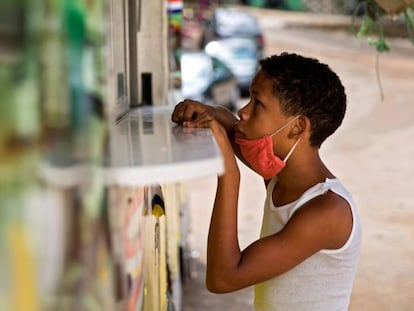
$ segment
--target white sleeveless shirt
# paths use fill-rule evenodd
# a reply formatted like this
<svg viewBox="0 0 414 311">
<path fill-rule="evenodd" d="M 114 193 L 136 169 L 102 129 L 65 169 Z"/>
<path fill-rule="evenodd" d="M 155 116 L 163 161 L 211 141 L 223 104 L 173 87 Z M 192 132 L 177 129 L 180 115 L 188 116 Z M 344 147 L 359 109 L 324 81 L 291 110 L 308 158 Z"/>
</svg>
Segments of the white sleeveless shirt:
<svg viewBox="0 0 414 311">
<path fill-rule="evenodd" d="M 348 307 L 361 247 L 361 227 L 357 211 L 351 195 L 343 186 L 338 179 L 329 179 L 310 188 L 298 200 L 282 206 L 273 206 L 272 193 L 277 181 L 277 176 L 268 183 L 261 234 L 261 238 L 280 231 L 292 216 L 294 212 L 309 200 L 325 193 L 329 190 L 344 198 L 351 207 L 353 219 L 353 227 L 350 235 L 344 246 L 335 250 L 322 250 L 313 255 L 297 266 L 279 276 L 259 284 L 255 285 L 255 310 L 261 311 L 346 311 Z"/>
</svg>

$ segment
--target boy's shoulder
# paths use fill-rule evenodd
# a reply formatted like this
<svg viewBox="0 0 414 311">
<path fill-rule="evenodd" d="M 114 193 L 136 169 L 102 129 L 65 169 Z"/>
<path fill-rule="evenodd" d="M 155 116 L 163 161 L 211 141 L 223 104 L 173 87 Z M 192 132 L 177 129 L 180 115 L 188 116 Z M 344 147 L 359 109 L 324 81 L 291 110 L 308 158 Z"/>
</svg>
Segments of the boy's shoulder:
<svg viewBox="0 0 414 311">
<path fill-rule="evenodd" d="M 314 230 L 319 229 L 321 235 L 324 235 L 324 238 L 328 244 L 326 248 L 330 248 L 334 249 L 342 247 L 346 242 L 352 230 L 353 220 L 352 209 L 349 202 L 343 197 L 332 191 L 328 191 L 323 194 L 315 197 L 307 202 L 296 211 L 292 218 L 310 229 Z"/>
<path fill-rule="evenodd" d="M 348 215 L 351 211 L 351 207 L 349 202 L 342 196 L 332 191 L 328 191 L 310 200 L 303 205 L 299 210 L 304 210 L 309 209 L 310 213 L 320 215 L 318 216 L 323 218 L 327 217 L 335 219 L 336 217 L 341 216 Z"/>
</svg>

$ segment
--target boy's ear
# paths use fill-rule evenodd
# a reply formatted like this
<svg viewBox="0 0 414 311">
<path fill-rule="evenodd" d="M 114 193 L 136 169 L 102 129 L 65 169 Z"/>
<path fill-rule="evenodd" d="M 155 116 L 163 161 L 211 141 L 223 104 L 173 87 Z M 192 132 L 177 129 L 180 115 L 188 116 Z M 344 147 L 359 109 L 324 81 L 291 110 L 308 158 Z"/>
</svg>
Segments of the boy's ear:
<svg viewBox="0 0 414 311">
<path fill-rule="evenodd" d="M 291 135 L 294 136 L 300 135 L 304 132 L 305 132 L 308 127 L 310 127 L 310 122 L 308 118 L 304 116 L 300 116 L 294 122 L 294 124 L 290 132 Z"/>
</svg>

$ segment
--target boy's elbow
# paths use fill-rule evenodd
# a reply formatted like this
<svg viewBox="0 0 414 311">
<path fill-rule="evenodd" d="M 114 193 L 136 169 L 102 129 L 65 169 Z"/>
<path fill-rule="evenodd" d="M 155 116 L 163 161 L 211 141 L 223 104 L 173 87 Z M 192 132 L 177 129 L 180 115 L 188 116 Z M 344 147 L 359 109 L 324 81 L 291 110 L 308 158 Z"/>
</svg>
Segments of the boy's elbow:
<svg viewBox="0 0 414 311">
<path fill-rule="evenodd" d="M 213 282 L 206 281 L 206 286 L 209 292 L 218 294 L 222 293 L 226 293 L 227 291 L 223 288 L 225 287 L 220 286 L 220 285 Z"/>
<path fill-rule="evenodd" d="M 229 283 L 224 280 L 220 278 L 216 278 L 210 277 L 207 274 L 206 281 L 206 286 L 208 290 L 209 291 L 213 293 L 219 294 L 222 293 L 226 293 L 234 291 L 236 289 L 233 289 Z"/>
</svg>

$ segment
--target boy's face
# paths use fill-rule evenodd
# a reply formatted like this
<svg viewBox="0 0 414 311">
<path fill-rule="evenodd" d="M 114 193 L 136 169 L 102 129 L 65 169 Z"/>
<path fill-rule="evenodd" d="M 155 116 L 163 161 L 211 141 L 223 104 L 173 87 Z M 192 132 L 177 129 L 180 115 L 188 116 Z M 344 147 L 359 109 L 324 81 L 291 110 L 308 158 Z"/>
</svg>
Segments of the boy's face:
<svg viewBox="0 0 414 311">
<path fill-rule="evenodd" d="M 238 113 L 240 120 L 237 126 L 237 130 L 241 132 L 248 139 L 255 139 L 260 138 L 266 135 L 269 135 L 282 126 L 288 121 L 288 117 L 281 112 L 279 99 L 272 94 L 272 82 L 263 71 L 259 71 L 256 75 L 252 82 L 250 90 L 250 100 L 247 105 L 240 109 Z"/>
</svg>

